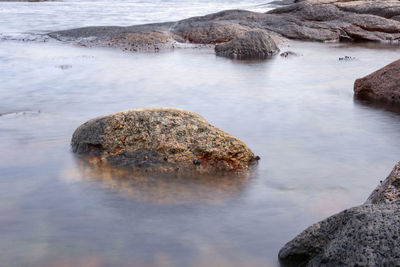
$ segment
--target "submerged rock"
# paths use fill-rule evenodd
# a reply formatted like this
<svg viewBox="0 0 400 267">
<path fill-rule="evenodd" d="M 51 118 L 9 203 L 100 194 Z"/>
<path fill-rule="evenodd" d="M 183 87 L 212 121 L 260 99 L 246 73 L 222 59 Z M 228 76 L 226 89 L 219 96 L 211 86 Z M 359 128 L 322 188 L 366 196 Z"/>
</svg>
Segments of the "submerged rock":
<svg viewBox="0 0 400 267">
<path fill-rule="evenodd" d="M 300 55 L 292 51 L 287 51 L 282 53 L 281 52 L 280 56 L 285 58 L 289 57 L 293 57 L 298 56 Z"/>
<path fill-rule="evenodd" d="M 399 104 L 400 102 L 400 60 L 398 60 L 382 68 L 377 71 L 362 78 L 356 80 L 354 86 L 354 92 L 356 97 L 363 99 L 375 100 Z"/>
<path fill-rule="evenodd" d="M 400 258 L 400 248 L 399 244 L 400 232 L 400 196 L 399 192 L 400 184 L 400 162 L 395 165 L 392 172 L 370 196 L 365 204 L 341 212 L 311 226 L 285 245 L 279 252 L 279 258 L 283 264 L 301 266 L 399 266 Z"/>
<path fill-rule="evenodd" d="M 71 143 L 73 152 L 82 155 L 89 156 L 90 161 L 94 162 L 126 167 L 132 169 L 142 169 L 158 171 L 193 170 L 205 173 L 219 171 L 239 171 L 248 169 L 251 163 L 257 160 L 251 150 L 240 140 L 206 122 L 201 116 L 192 112 L 170 108 L 148 108 L 144 109 L 129 110 L 101 117 L 91 120 L 82 125 L 74 132 Z"/>
<path fill-rule="evenodd" d="M 217 55 L 231 58 L 235 59 L 266 58 L 277 53 L 279 49 L 274 41 L 268 34 L 268 33 L 262 30 L 251 30 L 243 33 L 239 35 L 231 41 L 226 43 L 220 44 L 215 46 L 215 51 Z"/>
</svg>

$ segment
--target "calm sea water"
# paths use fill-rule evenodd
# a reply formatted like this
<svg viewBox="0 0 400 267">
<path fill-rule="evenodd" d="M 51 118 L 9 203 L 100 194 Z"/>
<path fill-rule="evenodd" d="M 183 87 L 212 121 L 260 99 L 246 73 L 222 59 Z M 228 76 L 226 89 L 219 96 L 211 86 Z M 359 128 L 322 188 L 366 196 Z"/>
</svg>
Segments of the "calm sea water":
<svg viewBox="0 0 400 267">
<path fill-rule="evenodd" d="M 300 53 L 299 57 L 242 62 L 216 57 L 211 49 L 184 49 L 153 54 L 133 54 L 111 49 L 83 48 L 51 42 L 44 43 L 3 40 L 0 45 L 0 259 L 3 266 L 276 266 L 278 249 L 310 224 L 349 207 L 363 203 L 373 189 L 389 172 L 400 154 L 400 114 L 355 101 L 352 92 L 354 80 L 398 58 L 399 49 L 385 46 L 357 46 L 293 42 L 288 49 Z M 191 179 L 125 176 L 106 170 L 96 170 L 86 166 L 71 154 L 69 144 L 72 133 L 80 124 L 96 116 L 128 109 L 155 106 L 184 108 L 200 114 L 213 124 L 242 139 L 262 160 L 247 179 Z M 35 33 L 92 24 L 128 24 L 128 18 L 137 23 L 171 19 L 214 11 L 220 8 L 248 5 L 249 1 L 225 2 L 168 2 L 169 16 L 164 2 L 111 2 L 94 2 L 0 3 L 1 32 L 19 34 L 25 32 Z M 128 10 L 124 5 L 138 7 L 138 11 L 119 17 L 115 10 Z M 350 61 L 338 61 L 343 56 L 357 57 Z"/>
</svg>

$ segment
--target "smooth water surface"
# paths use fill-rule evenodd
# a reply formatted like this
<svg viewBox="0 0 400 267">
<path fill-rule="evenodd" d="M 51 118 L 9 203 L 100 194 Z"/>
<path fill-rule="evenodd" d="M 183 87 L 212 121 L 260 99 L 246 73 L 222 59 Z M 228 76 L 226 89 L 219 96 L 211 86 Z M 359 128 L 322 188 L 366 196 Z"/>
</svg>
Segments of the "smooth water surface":
<svg viewBox="0 0 400 267">
<path fill-rule="evenodd" d="M 337 44 L 296 43 L 290 48 L 303 56 L 290 58 L 277 57 L 261 62 L 242 62 L 216 57 L 211 49 L 193 50 L 185 49 L 155 54 L 133 54 L 107 49 L 90 49 L 50 43 L 40 43 L 0 42 L 0 164 L 0 226 L 2 237 L 0 241 L 0 258 L 5 266 L 58 266 L 63 265 L 116 266 L 277 266 L 277 252 L 281 246 L 310 224 L 341 210 L 362 203 L 373 189 L 388 173 L 400 154 L 400 118 L 398 114 L 368 106 L 353 100 L 352 86 L 354 80 L 396 59 L 399 50 L 341 46 Z M 132 108 L 157 106 L 176 107 L 198 112 L 210 122 L 244 140 L 262 160 L 248 179 L 231 180 L 199 179 L 190 180 L 137 177 L 121 177 L 116 173 L 91 169 L 75 158 L 70 151 L 69 142 L 74 129 L 87 120 L 97 116 Z M 344 55 L 356 57 L 354 61 L 338 61 Z"/>
<path fill-rule="evenodd" d="M 400 115 L 353 100 L 353 81 L 399 58 L 399 49 L 391 47 L 306 43 L 292 43 L 289 49 L 302 55 L 298 57 L 282 58 L 278 56 L 264 61 L 237 61 L 216 57 L 211 49 L 178 49 L 155 54 L 135 54 L 109 49 L 83 48 L 51 42 L 43 43 L 2 40 L 0 47 L 0 265 L 9 266 L 276 266 L 278 249 L 309 225 L 346 208 L 363 203 L 373 189 L 390 171 L 400 153 Z M 200 114 L 213 124 L 243 140 L 262 160 L 249 176 L 235 179 L 210 177 L 183 179 L 179 177 L 142 177 L 88 167 L 70 152 L 70 139 L 74 130 L 81 124 L 94 117 L 127 109 L 158 106 L 183 108 Z M 0 31 L 3 35 L 44 32 L 94 24 L 123 25 L 183 18 L 187 9 L 194 15 L 217 11 L 220 7 L 242 5 L 250 1 L 178 1 L 161 15 L 166 4 L 175 1 L 130 1 L 125 4 L 142 7 L 126 17 L 117 10 L 130 10 L 121 0 L 105 10 L 105 1 L 92 1 L 80 6 L 67 1 L 39 3 L 0 3 Z M 355 61 L 338 61 L 343 56 L 357 57 Z M 158 12 L 149 12 L 151 5 Z"/>
</svg>

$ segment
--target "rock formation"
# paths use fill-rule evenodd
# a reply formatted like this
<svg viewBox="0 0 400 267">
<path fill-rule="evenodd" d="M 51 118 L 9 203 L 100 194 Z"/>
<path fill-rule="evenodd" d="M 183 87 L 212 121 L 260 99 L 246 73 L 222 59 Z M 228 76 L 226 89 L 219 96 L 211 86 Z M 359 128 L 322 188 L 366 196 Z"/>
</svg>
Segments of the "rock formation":
<svg viewBox="0 0 400 267">
<path fill-rule="evenodd" d="M 398 60 L 382 68 L 377 71 L 362 78 L 356 80 L 354 86 L 354 90 L 355 96 L 361 99 L 375 100 L 383 102 L 399 104 L 400 102 L 400 60 Z"/>
<path fill-rule="evenodd" d="M 266 13 L 260 13 L 241 10 L 228 10 L 204 16 L 191 18 L 175 22 L 142 25 L 126 27 L 89 27 L 49 33 L 50 36 L 59 40 L 77 42 L 83 45 L 106 46 L 116 47 L 132 51 L 157 51 L 161 49 L 173 48 L 183 43 L 210 44 L 217 44 L 230 41 L 239 35 L 250 30 L 262 30 L 268 32 L 275 41 L 282 37 L 292 39 L 312 41 L 369 41 L 399 43 L 400 37 L 400 2 L 393 0 L 371 1 L 309 0 L 307 1 L 295 1 L 291 4 L 277 8 Z"/>
<path fill-rule="evenodd" d="M 242 141 L 215 127 L 206 122 L 202 117 L 192 112 L 170 108 L 150 108 L 125 111 L 101 117 L 88 121 L 77 129 L 73 135 L 71 143 L 73 152 L 86 156 L 91 161 L 99 164 L 106 163 L 110 165 L 120 166 L 135 170 L 140 169 L 167 172 L 179 170 L 194 171 L 205 173 L 220 171 L 238 171 L 247 170 L 252 162 L 258 159 Z"/>
<path fill-rule="evenodd" d="M 365 204 L 341 212 L 311 226 L 285 245 L 279 252 L 279 257 L 283 265 L 288 264 L 294 264 L 297 266 L 399 266 L 400 258 L 400 248 L 399 244 L 400 232 L 400 196 L 399 192 L 400 182 L 400 163 L 397 163 L 391 173 L 370 196 Z"/>
<path fill-rule="evenodd" d="M 243 33 L 239 35 L 229 42 L 219 44 L 215 46 L 215 51 L 217 55 L 231 58 L 236 59 L 248 59 L 257 58 L 261 59 L 266 58 L 277 53 L 279 49 L 273 39 L 269 36 L 267 32 L 260 30 L 252 30 Z"/>
</svg>

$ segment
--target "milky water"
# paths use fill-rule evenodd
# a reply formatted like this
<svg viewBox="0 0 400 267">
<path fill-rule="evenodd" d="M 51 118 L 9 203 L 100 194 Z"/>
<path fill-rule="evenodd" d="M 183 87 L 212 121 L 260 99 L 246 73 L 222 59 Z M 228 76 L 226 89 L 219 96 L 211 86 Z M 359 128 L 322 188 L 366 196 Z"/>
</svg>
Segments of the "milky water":
<svg viewBox="0 0 400 267">
<path fill-rule="evenodd" d="M 237 61 L 216 57 L 211 49 L 180 49 L 153 54 L 133 54 L 111 49 L 84 48 L 52 42 L 41 43 L 4 40 L 0 43 L 0 258 L 3 266 L 276 266 L 278 249 L 310 224 L 349 207 L 362 203 L 399 158 L 400 114 L 353 99 L 353 81 L 398 58 L 399 48 L 384 46 L 359 46 L 294 42 L 287 48 L 298 53 L 300 57 L 284 58 L 278 56 L 265 61 Z M 235 179 L 223 178 L 139 177 L 87 166 L 71 153 L 69 144 L 72 133 L 80 124 L 94 117 L 127 109 L 156 106 L 184 108 L 200 114 L 213 124 L 243 140 L 262 159 L 249 176 Z M 28 23 L 9 21 L 15 32 L 29 31 Z M 35 21 L 32 32 L 53 26 Z M 43 5 L 42 15 L 47 12 L 49 3 L 32 3 L 36 9 Z M 26 12 L 29 3 L 5 3 L 17 9 L 20 4 Z M 60 29 L 69 23 L 69 18 L 57 19 Z M 191 11 L 200 13 L 213 9 L 203 1 L 204 10 Z M 339 61 L 343 56 L 352 56 L 357 60 Z M 149 15 L 143 16 L 150 21 L 157 21 Z M 52 2 L 55 6 L 71 2 Z M 15 12 L 14 19 L 23 19 Z"/>
</svg>

